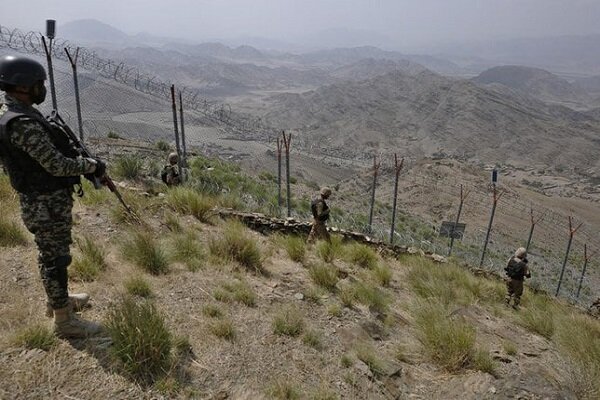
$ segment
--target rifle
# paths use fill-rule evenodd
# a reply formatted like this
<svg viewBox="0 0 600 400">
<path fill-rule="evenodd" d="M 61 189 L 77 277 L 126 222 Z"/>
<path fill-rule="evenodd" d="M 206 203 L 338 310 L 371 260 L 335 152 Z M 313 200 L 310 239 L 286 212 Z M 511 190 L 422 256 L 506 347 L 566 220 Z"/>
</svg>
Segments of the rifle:
<svg viewBox="0 0 600 400">
<path fill-rule="evenodd" d="M 51 114 L 48 118 L 49 122 L 55 125 L 63 131 L 83 156 L 89 158 L 95 158 L 66 123 L 58 113 L 57 110 L 53 110 Z M 112 192 L 130 215 L 139 220 L 139 219 L 134 212 L 126 203 L 111 178 L 106 174 L 100 178 L 94 176 L 93 182 L 95 189 L 99 189 L 104 185 Z"/>
</svg>

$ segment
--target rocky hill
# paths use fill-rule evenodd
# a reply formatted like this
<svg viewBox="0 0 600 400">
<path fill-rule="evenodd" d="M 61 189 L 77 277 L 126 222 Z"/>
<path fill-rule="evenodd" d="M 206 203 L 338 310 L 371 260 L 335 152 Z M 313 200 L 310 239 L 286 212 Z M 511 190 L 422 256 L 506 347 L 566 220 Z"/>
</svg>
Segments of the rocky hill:
<svg viewBox="0 0 600 400">
<path fill-rule="evenodd" d="M 520 66 L 498 66 L 485 71 L 473 79 L 474 82 L 480 84 L 500 84 L 537 98 L 545 102 L 564 105 L 576 108 L 586 108 L 590 104 L 591 99 L 587 92 L 580 87 L 572 84 L 565 80 L 549 72 L 542 69 Z"/>
<path fill-rule="evenodd" d="M 537 163 L 547 165 L 563 164 L 573 166 L 582 162 L 599 168 L 600 162 L 596 154 L 600 148 L 596 134 L 600 126 L 600 122 L 591 116 L 564 107 L 548 105 L 534 98 L 516 93 L 509 94 L 481 87 L 464 80 L 453 80 L 428 72 L 412 75 L 397 71 L 362 82 L 329 85 L 301 94 L 282 94 L 271 97 L 263 116 L 272 124 L 301 132 L 302 137 L 322 151 L 351 153 L 403 149 L 409 154 L 419 155 L 440 152 L 467 159 L 489 162 L 511 162 L 517 165 Z"/>
</svg>

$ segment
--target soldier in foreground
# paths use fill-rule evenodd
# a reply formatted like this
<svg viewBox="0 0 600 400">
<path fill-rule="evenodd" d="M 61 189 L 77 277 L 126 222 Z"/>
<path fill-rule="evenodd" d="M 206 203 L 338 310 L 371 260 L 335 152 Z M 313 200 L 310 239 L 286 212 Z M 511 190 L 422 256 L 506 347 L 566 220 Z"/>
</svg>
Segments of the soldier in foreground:
<svg viewBox="0 0 600 400">
<path fill-rule="evenodd" d="M 505 298 L 507 306 L 510 306 L 511 299 L 514 299 L 513 306 L 514 309 L 518 309 L 520 304 L 520 299 L 523 293 L 523 286 L 525 277 L 530 278 L 531 276 L 527 266 L 528 262 L 526 249 L 521 247 L 516 250 L 514 256 L 509 260 L 505 270 L 507 277 L 507 294 Z"/>
<path fill-rule="evenodd" d="M 327 200 L 331 195 L 331 189 L 327 187 L 323 187 L 320 191 L 320 195 L 311 202 L 311 209 L 313 216 L 313 222 L 311 230 L 308 237 L 308 242 L 311 243 L 318 239 L 323 239 L 329 242 L 331 241 L 330 235 L 327 230 L 326 223 L 329 218 L 330 210 L 325 200 Z"/>
<path fill-rule="evenodd" d="M 170 186 L 174 186 L 179 185 L 181 181 L 179 173 L 179 169 L 178 164 L 179 158 L 177 154 L 173 152 L 169 154 L 168 159 L 168 163 L 163 169 L 161 173 L 161 178 L 166 185 Z"/>
<path fill-rule="evenodd" d="M 4 103 L 0 105 L 0 157 L 13 187 L 19 194 L 23 222 L 29 231 L 34 234 L 39 253 L 38 259 L 41 277 L 46 293 L 50 310 L 49 315 L 54 315 L 54 326 L 56 334 L 61 337 L 72 338 L 86 337 L 101 331 L 101 325 L 81 319 L 74 314 L 74 310 L 83 306 L 90 299 L 87 294 L 68 296 L 68 268 L 71 262 L 70 252 L 74 185 L 80 184 L 80 175 L 85 175 L 89 179 L 105 176 L 106 165 L 101 160 L 81 157 L 63 132 L 51 125 L 33 105 L 43 103 L 46 95 L 45 81 L 46 73 L 43 66 L 34 60 L 22 57 L 6 56 L 0 59 L 0 89 L 6 93 Z"/>
</svg>

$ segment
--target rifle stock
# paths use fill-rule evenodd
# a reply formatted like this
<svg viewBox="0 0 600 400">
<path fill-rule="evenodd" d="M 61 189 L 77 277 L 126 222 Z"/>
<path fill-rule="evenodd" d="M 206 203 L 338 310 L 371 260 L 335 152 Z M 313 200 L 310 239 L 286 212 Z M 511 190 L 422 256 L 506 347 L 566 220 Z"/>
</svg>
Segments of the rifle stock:
<svg viewBox="0 0 600 400">
<path fill-rule="evenodd" d="M 65 123 L 61 116 L 58 114 L 57 110 L 53 110 L 49 118 L 49 121 L 59 127 L 67 136 L 69 138 L 84 157 L 93 158 L 93 156 L 87 148 L 79 139 L 69 126 Z M 99 189 L 104 185 L 113 193 L 114 193 L 118 200 L 129 214 L 137 218 L 134 212 L 125 202 L 122 196 L 113 181 L 108 174 L 105 174 L 102 178 L 94 177 L 94 188 Z"/>
</svg>

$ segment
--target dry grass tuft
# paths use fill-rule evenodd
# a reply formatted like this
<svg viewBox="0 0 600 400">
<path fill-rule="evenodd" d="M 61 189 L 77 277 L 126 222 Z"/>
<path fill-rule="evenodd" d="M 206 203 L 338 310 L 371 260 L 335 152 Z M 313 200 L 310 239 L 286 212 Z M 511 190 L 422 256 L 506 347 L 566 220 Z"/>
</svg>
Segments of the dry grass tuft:
<svg viewBox="0 0 600 400">
<path fill-rule="evenodd" d="M 246 268 L 261 273 L 265 273 L 260 250 L 255 240 L 247 232 L 244 226 L 238 221 L 232 220 L 226 224 L 223 233 L 220 237 L 211 239 L 209 243 L 209 249 L 211 254 L 223 261 L 234 261 Z"/>
<path fill-rule="evenodd" d="M 0 247 L 11 247 L 22 246 L 27 245 L 28 242 L 26 234 L 21 225 L 10 219 L 6 218 L 2 218 L 0 221 Z"/>
<path fill-rule="evenodd" d="M 201 269 L 204 264 L 204 260 L 206 259 L 206 254 L 202 246 L 198 241 L 196 234 L 192 232 L 188 232 L 187 234 L 176 235 L 171 241 L 172 257 L 174 261 L 180 262 L 186 265 L 189 271 L 195 272 Z"/>
<path fill-rule="evenodd" d="M 125 297 L 110 308 L 105 326 L 112 340 L 112 351 L 124 370 L 134 378 L 146 382 L 150 382 L 166 374 L 171 363 L 172 336 L 166 326 L 164 318 L 158 311 L 153 303 L 146 301 L 137 302 L 133 298 Z"/>
<path fill-rule="evenodd" d="M 216 300 L 225 302 L 236 301 L 241 303 L 249 307 L 253 307 L 256 306 L 257 296 L 253 289 L 244 281 L 233 281 L 223 283 L 213 292 L 213 296 Z"/>
<path fill-rule="evenodd" d="M 305 324 L 303 316 L 299 309 L 291 304 L 283 307 L 279 310 L 276 313 L 273 320 L 273 329 L 275 334 L 295 337 L 299 335 L 303 332 Z"/>
<path fill-rule="evenodd" d="M 331 291 L 335 290 L 338 280 L 337 273 L 334 267 L 329 265 L 321 264 L 317 264 L 309 267 L 309 273 L 311 278 L 315 284 L 328 290 Z"/>
<path fill-rule="evenodd" d="M 192 215 L 202 222 L 209 223 L 213 214 L 212 210 L 215 205 L 215 201 L 213 198 L 198 192 L 193 189 L 185 187 L 176 187 L 169 190 L 166 197 L 166 203 L 176 211 L 185 214 Z"/>
<path fill-rule="evenodd" d="M 229 341 L 233 341 L 235 339 L 236 333 L 234 325 L 232 321 L 228 320 L 216 320 L 209 325 L 209 329 L 214 335 L 218 337 Z"/>
<path fill-rule="evenodd" d="M 28 349 L 38 349 L 48 351 L 57 345 L 58 341 L 53 331 L 46 326 L 38 325 L 34 325 L 24 329 L 15 336 L 13 341 L 15 345 L 24 347 Z"/>
<path fill-rule="evenodd" d="M 71 278 L 85 282 L 94 281 L 99 275 L 103 271 L 107 269 L 106 256 L 106 250 L 98 244 L 92 237 L 87 235 L 76 240 L 81 256 L 76 256 L 69 268 Z"/>
<path fill-rule="evenodd" d="M 271 384 L 267 391 L 268 394 L 273 398 L 279 400 L 297 400 L 301 398 L 301 393 L 295 384 L 288 379 L 278 379 Z"/>
<path fill-rule="evenodd" d="M 303 263 L 306 257 L 306 243 L 304 238 L 297 236 L 287 236 L 283 238 L 282 243 L 290 259 L 296 262 Z"/>
<path fill-rule="evenodd" d="M 167 273 L 169 269 L 169 265 L 168 258 L 165 252 L 155 240 L 149 232 L 134 231 L 128 240 L 126 240 L 121 249 L 122 253 L 126 259 L 132 262 L 147 272 L 154 275 L 158 275 Z"/>
<path fill-rule="evenodd" d="M 152 297 L 152 292 L 151 288 L 149 284 L 143 277 L 139 277 L 135 276 L 124 282 L 124 286 L 127 293 L 134 296 L 138 296 L 144 298 L 148 298 Z"/>
<path fill-rule="evenodd" d="M 349 261 L 363 268 L 372 269 L 377 265 L 378 258 L 376 253 L 372 249 L 366 245 L 359 243 L 353 243 L 348 245 L 346 250 L 346 254 Z"/>
<path fill-rule="evenodd" d="M 475 334 L 475 328 L 461 319 L 448 318 L 448 313 L 445 307 L 439 303 L 427 302 L 422 302 L 414 311 L 415 323 L 419 331 L 418 338 L 422 344 L 425 351 L 433 361 L 442 367 L 451 372 L 457 371 L 468 366 L 472 363 L 474 355 Z"/>
</svg>

